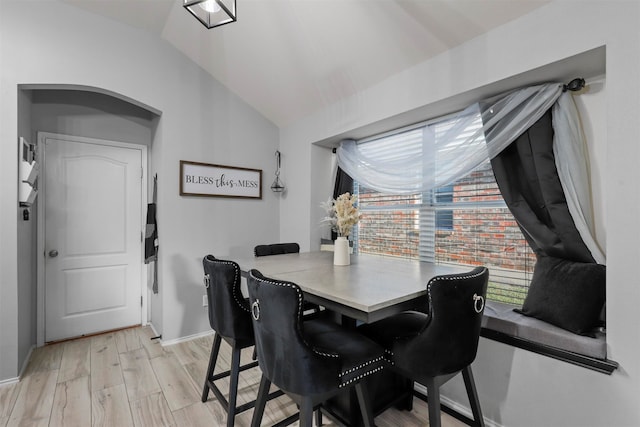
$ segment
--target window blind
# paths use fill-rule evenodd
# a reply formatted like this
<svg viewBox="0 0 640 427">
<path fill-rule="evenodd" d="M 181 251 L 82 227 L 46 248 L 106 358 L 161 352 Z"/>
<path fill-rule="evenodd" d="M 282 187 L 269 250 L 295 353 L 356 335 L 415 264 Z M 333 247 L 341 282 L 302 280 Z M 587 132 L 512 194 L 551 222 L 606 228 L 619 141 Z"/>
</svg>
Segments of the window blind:
<svg viewBox="0 0 640 427">
<path fill-rule="evenodd" d="M 385 256 L 400 257 L 447 264 L 474 266 L 483 265 L 490 269 L 489 299 L 521 305 L 525 297 L 535 261 L 535 257 L 501 196 L 488 161 L 478 168 L 459 180 L 441 187 L 431 192 L 406 195 L 385 194 L 366 188 L 355 181 L 353 190 L 359 197 L 359 205 L 362 215 L 354 237 L 356 251 Z M 458 141 L 448 141 L 441 139 L 454 124 L 445 119 L 362 142 L 362 150 L 366 149 L 367 155 L 384 160 L 411 153 L 417 156 L 426 150 L 437 158 L 441 157 L 442 151 L 454 150 Z M 460 141 L 464 139 L 465 132 L 476 132 L 481 126 L 480 116 L 462 134 Z M 424 138 L 425 132 L 433 132 L 435 136 L 435 146 L 426 146 L 425 141 L 433 141 L 433 138 Z M 447 168 L 436 161 L 436 175 L 440 166 Z"/>
</svg>

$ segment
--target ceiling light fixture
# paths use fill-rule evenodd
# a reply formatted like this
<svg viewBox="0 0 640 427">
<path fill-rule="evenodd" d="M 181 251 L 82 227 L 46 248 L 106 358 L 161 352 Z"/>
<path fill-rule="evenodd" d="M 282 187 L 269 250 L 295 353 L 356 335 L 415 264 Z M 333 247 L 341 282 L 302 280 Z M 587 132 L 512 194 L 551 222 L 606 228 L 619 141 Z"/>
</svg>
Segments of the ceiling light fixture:
<svg viewBox="0 0 640 427">
<path fill-rule="evenodd" d="M 222 9 L 221 8 L 215 1 L 216 0 L 207 0 L 197 5 L 203 9 L 207 12 L 213 14 L 218 12 Z"/>
<path fill-rule="evenodd" d="M 236 0 L 183 0 L 183 7 L 187 10 L 207 28 L 209 29 L 233 22 L 237 21 Z"/>
</svg>

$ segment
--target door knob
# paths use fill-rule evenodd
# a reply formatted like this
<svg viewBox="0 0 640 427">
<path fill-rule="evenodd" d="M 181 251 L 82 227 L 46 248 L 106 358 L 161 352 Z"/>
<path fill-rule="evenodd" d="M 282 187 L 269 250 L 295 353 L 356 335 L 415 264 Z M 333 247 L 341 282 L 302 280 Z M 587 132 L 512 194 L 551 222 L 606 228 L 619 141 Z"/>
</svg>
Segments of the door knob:
<svg viewBox="0 0 640 427">
<path fill-rule="evenodd" d="M 58 251 L 56 250 L 53 250 L 49 251 L 49 255 L 52 259 L 53 258 L 58 256 Z"/>
</svg>

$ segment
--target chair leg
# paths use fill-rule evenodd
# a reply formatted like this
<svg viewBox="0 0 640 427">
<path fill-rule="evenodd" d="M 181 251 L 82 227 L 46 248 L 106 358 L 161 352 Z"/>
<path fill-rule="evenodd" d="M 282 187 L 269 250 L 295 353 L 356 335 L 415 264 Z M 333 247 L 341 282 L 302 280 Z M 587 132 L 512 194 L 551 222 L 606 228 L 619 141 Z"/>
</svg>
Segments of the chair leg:
<svg viewBox="0 0 640 427">
<path fill-rule="evenodd" d="M 357 396 L 363 421 L 363 425 L 366 427 L 371 427 L 375 426 L 373 413 L 371 405 L 371 402 L 368 390 L 361 381 L 355 385 L 355 389 Z"/>
<path fill-rule="evenodd" d="M 300 427 L 313 427 L 313 415 L 314 411 L 313 404 L 311 398 L 304 397 L 301 402 L 299 410 L 300 411 L 299 424 Z"/>
<path fill-rule="evenodd" d="M 318 427 L 322 426 L 323 422 L 322 412 L 321 408 L 318 408 L 316 411 L 316 427 Z"/>
<path fill-rule="evenodd" d="M 251 423 L 251 427 L 259 427 L 261 423 L 265 407 L 268 397 L 271 381 L 267 379 L 264 375 L 262 375 L 255 406 Z"/>
<path fill-rule="evenodd" d="M 429 378 L 426 382 L 428 403 L 429 421 L 429 427 L 441 427 L 440 401 L 439 385 L 436 382 L 435 378 Z"/>
<path fill-rule="evenodd" d="M 236 413 L 237 392 L 239 375 L 240 362 L 241 350 L 238 348 L 233 348 L 232 353 L 231 370 L 230 374 L 229 397 L 229 403 L 227 419 L 227 427 L 233 427 Z"/>
<path fill-rule="evenodd" d="M 212 379 L 217 359 L 221 343 L 221 336 L 215 333 L 211 351 L 209 363 L 202 394 L 201 400 L 203 403 L 207 401 L 209 392 L 210 390 L 209 383 Z"/>
<path fill-rule="evenodd" d="M 406 386 L 403 386 L 403 391 L 406 387 L 405 393 L 405 397 L 400 400 L 395 407 L 400 410 L 411 412 L 413 410 L 414 384 L 414 380 L 406 380 Z"/>
<path fill-rule="evenodd" d="M 462 371 L 464 381 L 468 397 L 472 411 L 474 419 L 479 427 L 484 427 L 484 419 L 482 413 L 475 383 L 471 368 L 471 366 L 466 366 Z"/>
</svg>

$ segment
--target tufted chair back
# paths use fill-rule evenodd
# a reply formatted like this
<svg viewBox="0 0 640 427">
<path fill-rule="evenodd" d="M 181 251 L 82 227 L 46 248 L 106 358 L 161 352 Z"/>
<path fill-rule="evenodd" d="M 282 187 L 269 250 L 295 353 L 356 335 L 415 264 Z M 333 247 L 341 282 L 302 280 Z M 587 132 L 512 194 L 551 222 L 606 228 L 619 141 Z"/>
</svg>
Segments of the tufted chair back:
<svg viewBox="0 0 640 427">
<path fill-rule="evenodd" d="M 204 278 L 208 301 L 208 314 L 211 328 L 224 338 L 234 340 L 244 347 L 245 343 L 249 345 L 253 342 L 253 329 L 248 301 L 243 297 L 240 287 L 240 269 L 237 263 L 232 261 L 216 259 L 213 255 L 208 255 L 203 258 Z"/>
<path fill-rule="evenodd" d="M 396 342 L 393 348 L 395 365 L 408 372 L 409 376 L 417 380 L 458 372 L 472 363 L 476 356 L 489 274 L 488 268 L 479 267 L 467 273 L 437 276 L 431 279 L 427 285 L 428 301 L 428 317 L 422 329 L 414 336 L 401 339 Z"/>
<path fill-rule="evenodd" d="M 337 379 L 340 368 L 338 355 L 314 347 L 307 342 L 303 335 L 302 307 L 303 303 L 302 290 L 294 283 L 265 278 L 258 270 L 251 270 L 247 281 L 254 324 L 256 349 L 260 366 L 263 372 L 273 383 L 286 392 L 304 395 L 322 394 L 339 386 Z"/>
<path fill-rule="evenodd" d="M 284 254 L 291 253 L 300 253 L 300 247 L 298 243 L 277 243 L 275 244 L 257 245 L 254 249 L 254 254 L 256 257 L 274 255 Z"/>
</svg>

